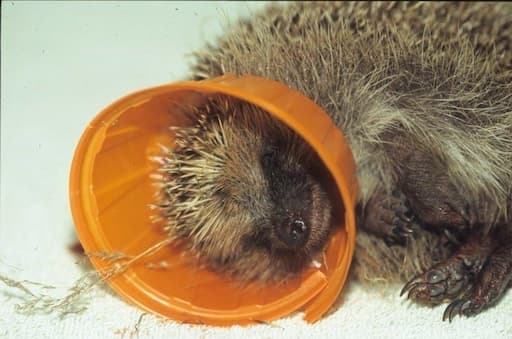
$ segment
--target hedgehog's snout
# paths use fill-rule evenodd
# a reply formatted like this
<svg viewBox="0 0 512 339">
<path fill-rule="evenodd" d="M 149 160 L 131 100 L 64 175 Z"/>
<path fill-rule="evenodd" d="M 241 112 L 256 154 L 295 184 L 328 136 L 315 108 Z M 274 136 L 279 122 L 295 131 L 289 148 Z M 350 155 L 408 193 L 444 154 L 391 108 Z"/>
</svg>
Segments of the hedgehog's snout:
<svg viewBox="0 0 512 339">
<path fill-rule="evenodd" d="M 292 217 L 294 216 L 286 218 L 282 223 L 275 225 L 275 231 L 278 238 L 281 241 L 290 249 L 297 249 L 304 246 L 307 242 L 309 237 L 310 229 L 309 225 L 304 220 L 302 217 Z"/>
</svg>

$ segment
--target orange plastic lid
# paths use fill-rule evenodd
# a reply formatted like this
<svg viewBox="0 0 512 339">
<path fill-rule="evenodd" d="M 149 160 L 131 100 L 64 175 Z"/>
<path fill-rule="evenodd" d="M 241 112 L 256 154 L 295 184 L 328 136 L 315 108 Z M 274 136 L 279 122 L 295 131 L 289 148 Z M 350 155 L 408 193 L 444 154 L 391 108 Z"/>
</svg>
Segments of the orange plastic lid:
<svg viewBox="0 0 512 339">
<path fill-rule="evenodd" d="M 190 264 L 178 249 L 166 246 L 143 261 L 148 262 L 166 261 L 169 265 L 164 269 L 155 269 L 143 264 L 134 265 L 108 281 L 112 288 L 127 300 L 147 311 L 183 322 L 217 325 L 247 324 L 270 321 L 297 311 L 303 311 L 307 322 L 315 322 L 329 309 L 339 294 L 346 280 L 355 247 L 355 221 L 354 210 L 357 188 L 354 159 L 346 140 L 324 111 L 304 95 L 272 80 L 250 76 L 238 77 L 227 76 L 198 82 L 183 82 L 151 88 L 128 95 L 107 107 L 86 128 L 77 147 L 71 167 L 70 184 L 71 208 L 78 236 L 86 252 L 121 252 L 128 255 L 140 254 L 167 236 L 156 229 L 149 218 L 155 213 L 147 207 L 154 202 L 155 187 L 150 176 L 158 167 L 149 157 L 160 154 L 159 144 L 172 145 L 172 134 L 168 132 L 170 126 L 183 124 L 185 120 L 180 109 L 171 109 L 194 93 L 229 95 L 257 105 L 289 126 L 304 138 L 316 151 L 335 181 L 339 192 L 339 208 L 344 211 L 344 219 L 334 233 L 324 253 L 324 261 L 321 268 L 307 270 L 301 278 L 276 286 L 253 284 L 243 286 L 209 271 Z M 104 260 L 92 257 L 91 262 L 98 271 L 108 268 L 110 264 Z"/>
</svg>

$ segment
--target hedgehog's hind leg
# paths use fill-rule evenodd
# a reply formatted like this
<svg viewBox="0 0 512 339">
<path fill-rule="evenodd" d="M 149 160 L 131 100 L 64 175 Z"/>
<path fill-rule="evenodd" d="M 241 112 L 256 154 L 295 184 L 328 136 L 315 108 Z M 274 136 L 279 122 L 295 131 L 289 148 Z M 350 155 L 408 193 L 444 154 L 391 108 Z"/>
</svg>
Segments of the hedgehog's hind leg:
<svg viewBox="0 0 512 339">
<path fill-rule="evenodd" d="M 445 311 L 442 320 L 451 320 L 457 315 L 473 316 L 479 313 L 499 300 L 510 286 L 512 279 L 512 230 L 505 227 L 486 236 L 474 235 L 465 242 L 453 256 L 442 262 L 408 282 L 400 294 L 408 293 L 408 297 L 418 302 L 433 305 L 448 301 L 452 301 Z"/>
<path fill-rule="evenodd" d="M 512 230 L 504 228 L 505 232 L 501 231 L 496 238 L 499 242 L 498 246 L 490 256 L 487 262 L 475 280 L 474 287 L 461 297 L 450 304 L 445 311 L 443 316 L 443 320 L 449 319 L 451 321 L 455 315 L 460 315 L 471 316 L 479 313 L 499 300 L 510 286 L 512 281 Z"/>
<path fill-rule="evenodd" d="M 366 231 L 381 238 L 385 241 L 388 246 L 393 245 L 405 245 L 408 238 L 412 236 L 414 232 L 412 226 L 412 216 L 405 197 L 400 191 L 394 191 L 391 195 L 383 192 L 374 193 L 365 206 L 363 211 L 358 212 L 362 219 L 361 227 Z"/>
<path fill-rule="evenodd" d="M 468 239 L 452 256 L 436 265 L 407 283 L 402 290 L 401 295 L 408 293 L 408 298 L 427 305 L 436 305 L 446 301 L 452 301 L 462 295 L 471 288 L 477 275 L 482 269 L 487 260 L 497 245 L 496 238 L 491 236 L 482 237 L 475 234 Z"/>
<path fill-rule="evenodd" d="M 499 299 L 507 288 L 512 276 L 512 225 L 497 227 L 487 234 L 482 234 L 477 231 L 477 224 L 481 224 L 486 217 L 476 208 L 471 208 L 463 195 L 456 189 L 446 173 L 443 165 L 432 161 L 424 154 L 419 152 L 410 154 L 402 169 L 399 186 L 406 196 L 414 213 L 424 227 L 439 234 L 453 234 L 455 242 L 461 244 L 454 254 L 408 282 L 402 290 L 402 294 L 408 293 L 408 297 L 423 304 L 436 305 L 445 302 L 453 302 L 447 307 L 443 319 L 451 319 L 458 314 L 470 316 L 476 314 Z"/>
</svg>

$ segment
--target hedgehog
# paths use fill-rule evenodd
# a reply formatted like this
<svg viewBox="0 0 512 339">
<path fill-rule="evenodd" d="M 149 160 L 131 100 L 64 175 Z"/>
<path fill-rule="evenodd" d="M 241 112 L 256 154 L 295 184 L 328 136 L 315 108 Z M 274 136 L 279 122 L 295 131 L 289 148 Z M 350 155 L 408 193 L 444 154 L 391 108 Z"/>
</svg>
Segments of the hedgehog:
<svg viewBox="0 0 512 339">
<path fill-rule="evenodd" d="M 326 111 L 350 144 L 357 166 L 357 176 L 360 188 L 357 203 L 357 244 L 351 273 L 360 283 L 395 282 L 404 284 L 401 294 L 418 303 L 432 306 L 448 302 L 442 320 L 475 315 L 499 301 L 511 285 L 512 271 L 512 17 L 505 4 L 464 3 L 360 2 L 296 2 L 270 5 L 231 26 L 216 42 L 195 53 L 190 79 L 201 80 L 227 75 L 253 75 L 274 79 L 308 96 Z M 186 109 L 195 122 L 189 127 L 172 127 L 176 145 L 163 156 L 161 171 L 163 175 L 161 211 L 167 223 L 165 227 L 171 239 L 184 243 L 206 267 L 241 281 L 279 282 L 296 276 L 312 265 L 316 265 L 333 228 L 334 212 L 331 187 L 316 155 L 302 139 L 258 107 L 217 93 Z"/>
</svg>

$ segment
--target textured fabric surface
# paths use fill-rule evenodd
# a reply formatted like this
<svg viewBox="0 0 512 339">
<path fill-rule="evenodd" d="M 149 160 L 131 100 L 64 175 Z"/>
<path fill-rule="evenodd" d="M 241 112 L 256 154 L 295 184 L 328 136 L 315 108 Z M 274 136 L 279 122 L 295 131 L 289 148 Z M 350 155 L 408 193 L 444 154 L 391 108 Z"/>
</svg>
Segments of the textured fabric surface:
<svg viewBox="0 0 512 339">
<path fill-rule="evenodd" d="M 28 284 L 32 290 L 62 297 L 71 284 L 91 268 L 69 252 L 68 246 L 75 241 L 68 200 L 68 174 L 74 149 L 83 130 L 91 119 L 104 107 L 121 96 L 139 89 L 180 79 L 187 73 L 188 60 L 186 55 L 221 32 L 221 21 L 247 14 L 262 3 L 106 2 L 29 2 L 3 1 L 2 5 L 1 82 L 1 179 L 0 274 L 18 280 L 28 280 L 56 286 L 51 290 Z M 416 306 L 398 297 L 398 288 L 393 294 L 385 296 L 376 291 L 369 292 L 352 283 L 345 291 L 338 308 L 314 325 L 307 325 L 298 314 L 272 323 L 248 327 L 219 328 L 185 325 L 146 314 L 127 304 L 106 287 L 95 288 L 85 299 L 87 309 L 78 315 L 72 314 L 61 319 L 55 314 L 23 315 L 15 310 L 22 293 L 0 282 L 0 337 L 17 338 L 289 338 L 307 337 L 328 338 L 360 337 L 383 338 L 389 337 L 442 338 L 512 338 L 512 297 L 509 293 L 499 305 L 473 319 L 456 318 L 451 324 L 441 321 L 443 306 L 433 309 Z"/>
</svg>

